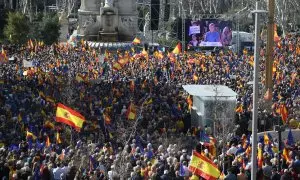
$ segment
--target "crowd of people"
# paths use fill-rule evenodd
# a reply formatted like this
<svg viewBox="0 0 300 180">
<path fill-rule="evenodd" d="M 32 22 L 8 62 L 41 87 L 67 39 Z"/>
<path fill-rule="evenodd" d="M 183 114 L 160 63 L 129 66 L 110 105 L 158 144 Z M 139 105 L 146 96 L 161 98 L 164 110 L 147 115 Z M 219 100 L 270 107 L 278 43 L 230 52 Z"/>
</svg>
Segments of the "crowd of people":
<svg viewBox="0 0 300 180">
<path fill-rule="evenodd" d="M 0 64 L 0 158 L 0 179 L 7 179 L 117 179 L 199 179 L 203 178 L 194 172 L 189 171 L 188 165 L 194 150 L 211 159 L 218 167 L 221 173 L 220 179 L 250 179 L 251 161 L 251 131 L 252 87 L 246 83 L 252 81 L 253 71 L 253 55 L 245 50 L 242 54 L 238 55 L 229 50 L 221 50 L 210 54 L 198 52 L 184 52 L 178 55 L 156 52 L 151 55 L 146 52 L 138 53 L 134 49 L 100 52 L 83 43 L 77 47 L 73 47 L 68 44 L 57 44 L 49 46 L 39 43 L 30 42 L 28 46 L 20 47 L 3 46 L 5 56 L 15 57 L 12 61 L 3 60 Z M 290 128 L 299 128 L 300 91 L 299 84 L 300 38 L 288 34 L 274 49 L 273 86 L 271 101 L 272 109 L 265 106 L 262 92 L 259 110 L 259 131 L 271 130 L 274 125 L 283 124 Z M 226 85 L 238 93 L 235 122 L 236 130 L 225 139 L 215 134 L 211 127 L 191 127 L 191 98 L 182 88 L 183 84 Z M 280 143 L 279 140 L 268 135 L 260 139 L 258 146 L 258 179 L 300 179 L 299 143 L 292 138 Z M 62 103 L 81 113 L 86 119 L 80 133 L 66 125 L 55 121 L 56 103 Z M 260 81 L 264 84 L 265 56 L 265 47 L 261 46 Z M 132 120 L 128 120 L 127 111 L 132 104 L 135 109 L 136 117 Z M 24 67 L 24 60 L 28 61 L 32 67 Z M 287 115 L 280 111 L 281 107 L 287 108 Z"/>
</svg>

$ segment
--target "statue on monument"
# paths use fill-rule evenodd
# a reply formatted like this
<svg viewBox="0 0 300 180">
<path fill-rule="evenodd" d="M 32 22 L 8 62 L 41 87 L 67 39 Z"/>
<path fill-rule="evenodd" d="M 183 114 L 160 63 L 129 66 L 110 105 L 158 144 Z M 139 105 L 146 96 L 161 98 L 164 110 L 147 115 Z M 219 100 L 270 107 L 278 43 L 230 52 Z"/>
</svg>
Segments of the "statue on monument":
<svg viewBox="0 0 300 180">
<path fill-rule="evenodd" d="M 114 33 L 118 31 L 117 23 L 118 17 L 118 13 L 117 8 L 113 7 L 114 0 L 105 0 L 105 6 L 100 9 L 100 29 L 105 33 Z"/>
<path fill-rule="evenodd" d="M 150 32 L 149 30 L 150 22 L 150 13 L 148 12 L 145 16 L 145 22 L 143 30 L 144 31 L 144 35 L 145 37 L 149 36 Z"/>
<path fill-rule="evenodd" d="M 114 0 L 105 0 L 105 6 L 103 7 L 113 7 Z"/>
<path fill-rule="evenodd" d="M 81 37 L 83 37 L 86 39 L 96 39 L 99 41 L 110 42 L 114 42 L 120 40 L 124 41 L 126 38 L 126 41 L 131 40 L 137 31 L 137 26 L 134 26 L 137 24 L 136 13 L 136 1 L 134 0 L 81 0 L 81 6 L 78 12 L 79 16 L 78 21 L 79 27 L 78 31 Z M 128 20 L 123 22 L 123 19 Z"/>
</svg>

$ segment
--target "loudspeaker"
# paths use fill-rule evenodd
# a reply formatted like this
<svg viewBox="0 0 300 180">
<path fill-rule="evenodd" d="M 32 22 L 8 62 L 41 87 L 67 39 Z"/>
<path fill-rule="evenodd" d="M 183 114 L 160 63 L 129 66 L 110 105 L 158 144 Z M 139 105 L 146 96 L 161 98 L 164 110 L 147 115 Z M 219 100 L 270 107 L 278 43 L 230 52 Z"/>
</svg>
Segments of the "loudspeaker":
<svg viewBox="0 0 300 180">
<path fill-rule="evenodd" d="M 151 13 L 150 26 L 150 30 L 158 30 L 159 20 L 160 4 L 160 0 L 151 0 L 151 8 L 150 15 Z"/>
<path fill-rule="evenodd" d="M 165 0 L 165 4 L 163 5 L 165 5 L 164 10 L 164 21 L 168 21 L 169 20 L 170 12 L 170 0 Z"/>
</svg>

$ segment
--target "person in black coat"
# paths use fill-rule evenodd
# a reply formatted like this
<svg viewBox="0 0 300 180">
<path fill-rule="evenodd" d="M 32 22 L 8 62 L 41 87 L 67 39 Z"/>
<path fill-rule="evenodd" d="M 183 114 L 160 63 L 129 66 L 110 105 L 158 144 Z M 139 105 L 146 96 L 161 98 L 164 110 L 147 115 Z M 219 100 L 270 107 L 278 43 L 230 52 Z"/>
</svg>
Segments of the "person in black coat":
<svg viewBox="0 0 300 180">
<path fill-rule="evenodd" d="M 164 174 L 159 178 L 162 180 L 170 180 L 171 178 L 170 179 L 168 170 L 164 170 Z"/>
<path fill-rule="evenodd" d="M 278 173 L 276 168 L 273 168 L 272 171 L 271 180 L 280 180 L 281 177 L 279 173 Z"/>
<path fill-rule="evenodd" d="M 8 179 L 9 178 L 10 168 L 9 170 L 8 164 L 4 164 L 3 162 L 0 162 L 0 179 L 2 180 L 4 178 Z"/>
</svg>

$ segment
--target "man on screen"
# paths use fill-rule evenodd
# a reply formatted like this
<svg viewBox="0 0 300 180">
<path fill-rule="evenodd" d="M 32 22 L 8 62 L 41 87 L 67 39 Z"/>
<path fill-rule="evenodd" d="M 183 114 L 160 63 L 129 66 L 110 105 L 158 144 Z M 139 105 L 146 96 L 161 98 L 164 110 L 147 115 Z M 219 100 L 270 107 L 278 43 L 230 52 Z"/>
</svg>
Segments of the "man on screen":
<svg viewBox="0 0 300 180">
<path fill-rule="evenodd" d="M 216 31 L 215 25 L 214 23 L 210 23 L 209 26 L 209 33 L 208 31 L 205 35 L 204 41 L 207 42 L 220 42 L 220 36 L 219 32 Z"/>
</svg>

